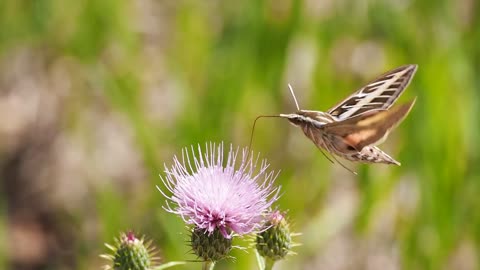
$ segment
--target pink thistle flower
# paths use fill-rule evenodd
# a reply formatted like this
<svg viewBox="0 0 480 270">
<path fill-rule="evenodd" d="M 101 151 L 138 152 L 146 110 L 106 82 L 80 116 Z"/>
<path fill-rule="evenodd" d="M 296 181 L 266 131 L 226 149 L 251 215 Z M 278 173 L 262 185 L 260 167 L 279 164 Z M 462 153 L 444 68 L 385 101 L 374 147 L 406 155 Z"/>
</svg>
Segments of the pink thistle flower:
<svg viewBox="0 0 480 270">
<path fill-rule="evenodd" d="M 234 232 L 239 235 L 247 234 L 261 228 L 264 214 L 279 197 L 280 188 L 274 186 L 274 181 L 277 176 L 273 171 L 267 171 L 269 165 L 264 159 L 257 170 L 258 157 L 254 160 L 246 147 L 242 151 L 241 161 L 237 162 L 238 150 L 234 151 L 232 145 L 225 161 L 223 143 L 218 145 L 206 143 L 206 150 L 204 154 L 198 145 L 198 157 L 192 145 L 191 150 L 192 160 L 187 149 L 183 149 L 181 162 L 177 157 L 174 157 L 174 164 L 171 168 L 165 167 L 166 178 L 160 177 L 166 187 L 173 195 L 168 196 L 157 187 L 168 200 L 165 209 L 169 212 L 180 215 L 187 224 L 193 224 L 196 228 L 203 229 L 210 234 L 217 228 L 225 238 L 230 238 Z M 174 206 L 170 206 L 168 201 L 172 202 Z"/>
</svg>

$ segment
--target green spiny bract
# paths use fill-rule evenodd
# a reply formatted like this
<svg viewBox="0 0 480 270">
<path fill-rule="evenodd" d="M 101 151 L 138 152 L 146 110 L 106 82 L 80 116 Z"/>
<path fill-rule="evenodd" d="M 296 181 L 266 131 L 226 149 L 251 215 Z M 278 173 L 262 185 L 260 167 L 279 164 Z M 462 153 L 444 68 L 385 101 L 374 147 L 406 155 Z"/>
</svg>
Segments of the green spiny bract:
<svg viewBox="0 0 480 270">
<path fill-rule="evenodd" d="M 105 269 L 124 270 L 146 270 L 151 268 L 157 258 L 153 256 L 155 251 L 151 247 L 149 242 L 145 243 L 143 238 L 140 239 L 136 238 L 133 232 L 122 233 L 119 238 L 115 239 L 115 244 L 113 245 L 105 244 L 113 253 L 101 256 L 110 260 L 113 265 L 107 265 Z"/>
<path fill-rule="evenodd" d="M 291 235 L 288 223 L 283 216 L 279 211 L 275 211 L 265 223 L 263 231 L 258 233 L 256 239 L 256 248 L 259 253 L 262 257 L 268 258 L 274 261 L 282 259 L 289 253 L 292 246 Z"/>
<path fill-rule="evenodd" d="M 211 233 L 206 232 L 202 229 L 196 228 L 192 230 L 191 241 L 191 245 L 194 252 L 197 256 L 205 261 L 210 261 L 215 262 L 220 260 L 226 258 L 228 254 L 232 248 L 232 238 L 225 238 L 220 231 L 216 229 Z"/>
</svg>

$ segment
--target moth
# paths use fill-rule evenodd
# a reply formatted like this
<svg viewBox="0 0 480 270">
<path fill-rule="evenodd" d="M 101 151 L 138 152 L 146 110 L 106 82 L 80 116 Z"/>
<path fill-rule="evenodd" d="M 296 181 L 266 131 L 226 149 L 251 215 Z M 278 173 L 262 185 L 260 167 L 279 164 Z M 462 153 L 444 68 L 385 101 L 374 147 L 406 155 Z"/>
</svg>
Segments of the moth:
<svg viewBox="0 0 480 270">
<path fill-rule="evenodd" d="M 329 160 L 333 162 L 322 150 L 334 155 L 344 158 L 351 161 L 367 163 L 379 163 L 400 165 L 400 163 L 381 150 L 377 146 L 385 140 L 390 132 L 407 116 L 415 103 L 415 99 L 405 104 L 391 107 L 404 91 L 412 79 L 417 69 L 417 65 L 411 64 L 402 66 L 387 72 L 377 78 L 355 92 L 326 112 L 300 109 L 290 84 L 289 86 L 297 108 L 296 112 L 288 114 L 280 114 L 279 117 L 286 118 L 292 124 L 300 128 L 303 132 L 320 150 Z"/>
</svg>

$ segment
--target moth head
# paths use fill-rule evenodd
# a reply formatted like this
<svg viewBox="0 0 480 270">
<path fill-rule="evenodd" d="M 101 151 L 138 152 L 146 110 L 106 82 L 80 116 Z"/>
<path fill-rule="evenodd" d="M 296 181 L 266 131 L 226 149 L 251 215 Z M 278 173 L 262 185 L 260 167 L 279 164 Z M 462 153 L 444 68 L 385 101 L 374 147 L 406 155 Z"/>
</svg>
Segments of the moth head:
<svg viewBox="0 0 480 270">
<path fill-rule="evenodd" d="M 305 119 L 304 112 L 302 111 L 297 111 L 297 112 L 289 114 L 280 114 L 280 117 L 286 118 L 291 124 L 295 126 L 299 126 L 304 123 L 305 123 Z"/>
</svg>

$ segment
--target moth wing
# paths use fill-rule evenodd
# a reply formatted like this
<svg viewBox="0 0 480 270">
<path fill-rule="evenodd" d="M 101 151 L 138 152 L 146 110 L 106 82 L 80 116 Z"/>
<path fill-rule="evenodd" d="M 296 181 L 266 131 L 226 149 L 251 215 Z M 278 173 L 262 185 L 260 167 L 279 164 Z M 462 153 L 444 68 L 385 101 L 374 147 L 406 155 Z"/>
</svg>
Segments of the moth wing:
<svg viewBox="0 0 480 270">
<path fill-rule="evenodd" d="M 339 120 L 343 120 L 351 118 L 372 110 L 386 110 L 393 104 L 408 86 L 416 71 L 418 66 L 414 64 L 410 64 L 399 67 L 383 74 L 339 103 L 327 112 Z"/>
<path fill-rule="evenodd" d="M 326 124 L 324 127 L 325 132 L 334 136 L 343 143 L 354 148 L 355 150 L 359 152 L 366 146 L 377 145 L 383 142 L 386 138 L 391 130 L 395 128 L 408 114 L 415 102 L 415 98 L 411 102 L 394 107 L 388 110 L 379 110 L 371 111 L 343 121 Z"/>
</svg>

